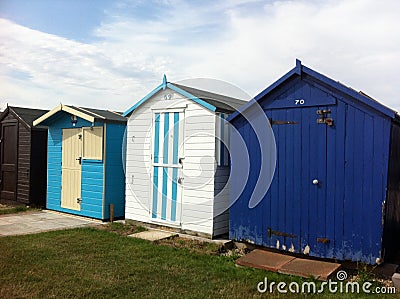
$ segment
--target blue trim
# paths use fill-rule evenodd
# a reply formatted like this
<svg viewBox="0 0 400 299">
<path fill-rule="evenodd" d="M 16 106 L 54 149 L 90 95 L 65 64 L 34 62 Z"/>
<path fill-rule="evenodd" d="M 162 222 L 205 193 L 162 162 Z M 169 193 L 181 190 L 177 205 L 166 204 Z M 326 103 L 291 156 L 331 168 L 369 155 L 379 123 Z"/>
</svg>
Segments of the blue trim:
<svg viewBox="0 0 400 299">
<path fill-rule="evenodd" d="M 323 75 L 307 67 L 303 66 L 303 72 L 328 85 L 358 100 L 366 105 L 375 109 L 383 114 L 392 118 L 395 118 L 396 112 L 389 108 L 376 101 L 369 98 L 346 86 Z"/>
<path fill-rule="evenodd" d="M 301 75 L 302 69 L 302 65 L 300 60 L 298 59 L 296 59 L 296 73 L 299 75 Z"/>
<path fill-rule="evenodd" d="M 166 164 L 168 163 L 168 150 L 169 144 L 168 140 L 169 132 L 169 113 L 167 112 L 165 113 L 164 114 L 164 128 L 163 147 L 163 163 Z"/>
<path fill-rule="evenodd" d="M 158 163 L 159 161 L 159 140 L 160 122 L 160 113 L 156 113 L 155 116 L 155 124 L 154 143 L 154 163 Z"/>
<path fill-rule="evenodd" d="M 271 85 L 261 92 L 256 96 L 237 110 L 237 111 L 233 112 L 226 120 L 230 122 L 238 116 L 240 115 L 246 110 L 252 106 L 261 99 L 267 94 L 283 83 L 292 76 L 297 74 L 297 68 L 294 68 L 287 73 L 282 77 L 276 81 Z"/>
<path fill-rule="evenodd" d="M 173 168 L 172 179 L 172 192 L 171 213 L 171 219 L 172 221 L 176 221 L 176 215 L 177 193 L 177 182 L 178 168 Z M 175 112 L 174 115 L 174 131 L 173 152 L 173 164 L 178 164 L 178 155 L 179 133 L 179 112 Z"/>
<path fill-rule="evenodd" d="M 158 166 L 154 166 L 153 181 L 153 194 L 152 213 L 152 218 L 157 218 L 157 211 L 158 193 Z"/>
<path fill-rule="evenodd" d="M 189 93 L 178 87 L 177 87 L 171 83 L 167 83 L 167 87 L 177 92 L 200 105 L 209 110 L 214 112 L 216 111 L 216 107 L 210 104 L 203 100 L 202 100 L 195 96 Z"/>
<path fill-rule="evenodd" d="M 164 127 L 163 148 L 163 162 L 164 164 L 168 164 L 168 160 L 169 134 L 169 113 L 167 112 L 165 113 L 164 114 Z M 166 216 L 167 194 L 168 172 L 168 167 L 163 167 L 163 177 L 162 196 L 161 219 L 166 221 Z"/>
<path fill-rule="evenodd" d="M 331 79 L 309 68 L 302 65 L 300 60 L 296 60 L 296 67 L 291 70 L 271 85 L 261 92 L 251 100 L 229 116 L 227 120 L 230 122 L 250 107 L 260 100 L 269 93 L 282 84 L 287 80 L 294 75 L 300 76 L 304 73 L 317 80 L 350 96 L 351 97 L 391 118 L 395 118 L 397 113 L 393 110 L 383 105 L 378 102 L 360 94 L 354 90 Z"/>
<path fill-rule="evenodd" d="M 162 201 L 161 214 L 161 218 L 162 220 L 166 220 L 166 211 L 167 199 L 167 195 L 168 189 L 167 191 L 168 175 L 168 169 L 167 167 L 163 167 L 163 178 L 162 197 Z"/>
<path fill-rule="evenodd" d="M 159 91 L 163 88 L 163 84 L 161 84 L 153 90 L 143 98 L 130 108 L 123 113 L 123 116 L 126 117 L 128 116 L 141 105 L 144 103 Z"/>
<path fill-rule="evenodd" d="M 167 79 L 165 74 L 164 73 L 162 85 L 163 90 L 165 90 L 167 86 Z"/>
<path fill-rule="evenodd" d="M 153 176 L 153 192 L 152 213 L 152 218 L 156 218 L 157 217 L 157 213 L 158 191 L 158 167 L 156 166 L 154 167 Z M 155 123 L 154 144 L 154 163 L 158 163 L 159 155 L 159 142 L 160 120 L 160 114 L 156 112 L 155 117 Z"/>
<path fill-rule="evenodd" d="M 179 112 L 175 112 L 174 115 L 174 134 L 173 153 L 173 164 L 178 164 L 178 151 L 179 133 Z"/>
<path fill-rule="evenodd" d="M 177 92 L 191 100 L 192 100 L 202 106 L 209 110 L 214 112 L 216 111 L 216 107 L 210 104 L 205 101 L 200 99 L 176 86 L 171 83 L 168 83 L 165 74 L 163 78 L 163 83 L 161 84 L 153 90 L 143 98 L 130 108 L 123 113 L 122 116 L 127 117 L 135 110 L 144 103 L 157 93 L 157 92 L 161 90 L 165 90 L 166 88 L 167 87 Z"/>
</svg>

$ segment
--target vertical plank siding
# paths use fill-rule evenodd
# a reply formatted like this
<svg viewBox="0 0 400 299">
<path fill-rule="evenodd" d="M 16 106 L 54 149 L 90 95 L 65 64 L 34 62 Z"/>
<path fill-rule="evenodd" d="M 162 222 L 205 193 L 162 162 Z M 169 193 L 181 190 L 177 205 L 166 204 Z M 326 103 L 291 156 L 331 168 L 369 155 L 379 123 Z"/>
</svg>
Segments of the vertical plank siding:
<svg viewBox="0 0 400 299">
<path fill-rule="evenodd" d="M 31 138 L 31 132 L 26 127 L 19 123 L 18 130 L 18 162 L 17 185 L 17 200 L 24 203 L 29 204 L 30 184 L 30 170 Z"/>
<path fill-rule="evenodd" d="M 232 200 L 239 198 L 230 210 L 230 237 L 239 240 L 246 240 L 257 244 L 300 253 L 308 253 L 313 256 L 358 261 L 374 264 L 381 257 L 382 223 L 382 206 L 386 199 L 386 191 L 391 119 L 367 106 L 353 101 L 350 97 L 329 89 L 312 79 L 304 77 L 285 82 L 264 99 L 260 103 L 268 118 L 275 120 L 289 121 L 295 123 L 283 125 L 272 125 L 277 145 L 277 159 L 276 168 L 271 186 L 261 203 L 253 209 L 249 209 L 247 205 L 257 180 L 260 167 L 261 151 L 254 132 L 247 121 L 241 118 L 235 119 L 233 124 L 247 144 L 247 150 L 251 158 L 249 178 L 241 195 L 235 188 L 243 178 L 232 177 L 231 196 Z M 331 110 L 329 117 L 333 118 L 335 125 L 317 124 L 317 110 Z M 299 107 L 289 106 L 293 99 L 304 99 L 312 104 Z M 231 149 L 235 150 L 238 135 L 231 138 Z M 315 178 L 319 181 L 318 185 L 311 184 Z"/>
<path fill-rule="evenodd" d="M 103 160 L 96 161 L 82 159 L 82 184 L 81 193 L 82 199 L 81 206 L 81 210 L 77 211 L 61 207 L 61 187 L 68 188 L 68 186 L 62 186 L 61 178 L 62 152 L 62 129 L 69 128 L 75 128 L 72 124 L 70 115 L 62 111 L 59 117 L 52 123 L 48 130 L 48 140 L 47 179 L 48 183 L 47 194 L 47 208 L 53 210 L 84 216 L 100 219 L 102 219 L 103 199 L 103 173 L 104 169 Z M 85 120 L 78 118 L 78 122 L 76 128 L 82 127 L 89 127 L 93 124 Z"/>
<path fill-rule="evenodd" d="M 110 123 L 106 125 L 105 136 L 106 140 L 105 155 L 106 170 L 105 175 L 105 203 L 104 218 L 108 220 L 110 211 L 109 213 L 110 204 L 114 204 L 114 217 L 121 218 L 125 216 L 125 187 L 124 158 L 122 151 L 123 147 L 123 140 L 126 128 L 126 124 L 118 124 Z"/>
</svg>

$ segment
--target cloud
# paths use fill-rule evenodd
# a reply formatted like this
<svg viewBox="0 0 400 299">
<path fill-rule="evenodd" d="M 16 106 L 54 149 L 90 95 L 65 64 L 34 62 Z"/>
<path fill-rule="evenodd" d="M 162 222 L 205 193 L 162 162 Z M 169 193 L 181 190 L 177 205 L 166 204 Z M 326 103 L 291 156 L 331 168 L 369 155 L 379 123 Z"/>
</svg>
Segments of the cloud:
<svg viewBox="0 0 400 299">
<path fill-rule="evenodd" d="M 400 103 L 396 100 L 400 90 L 398 71 L 400 64 L 400 22 L 396 14 L 400 9 L 399 1 L 386 0 L 379 2 L 367 0 L 336 1 L 206 1 L 201 2 L 178 1 L 122 1 L 112 10 L 107 11 L 107 17 L 93 32 L 95 42 L 86 44 L 32 30 L 4 20 L 0 21 L 0 78 L 7 86 L 6 91 L 0 90 L 0 96 L 23 101 L 27 104 L 33 102 L 32 96 L 42 97 L 43 107 L 51 107 L 62 101 L 103 108 L 126 109 L 161 82 L 162 75 L 166 73 L 169 80 L 174 81 L 196 77 L 218 78 L 233 83 L 252 95 L 262 90 L 294 66 L 295 58 L 301 59 L 304 64 L 358 90 L 362 90 L 389 106 L 400 110 Z M 17 90 L 22 86 L 26 91 Z"/>
<path fill-rule="evenodd" d="M 97 45 L 91 45 L 82 43 L 37 31 L 18 25 L 4 19 L 0 19 L 0 56 L 1 102 L 7 101 L 15 105 L 39 106 L 45 108 L 50 108 L 60 102 L 113 109 L 123 109 L 128 106 L 127 102 L 137 94 L 145 95 L 146 89 L 142 82 L 156 73 L 158 74 L 157 63 L 153 61 L 145 62 L 146 57 L 134 56 L 126 65 L 122 65 L 123 61 L 111 55 Z"/>
</svg>

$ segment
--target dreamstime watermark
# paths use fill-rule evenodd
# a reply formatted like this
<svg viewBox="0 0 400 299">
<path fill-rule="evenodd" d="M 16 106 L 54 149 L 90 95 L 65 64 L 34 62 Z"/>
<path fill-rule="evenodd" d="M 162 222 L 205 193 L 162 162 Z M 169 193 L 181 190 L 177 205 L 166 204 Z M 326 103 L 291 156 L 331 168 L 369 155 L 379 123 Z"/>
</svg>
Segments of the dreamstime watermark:
<svg viewBox="0 0 400 299">
<path fill-rule="evenodd" d="M 273 281 L 269 282 L 267 277 L 265 277 L 264 281 L 260 281 L 257 285 L 257 291 L 260 293 L 267 293 L 265 292 L 273 293 L 276 291 L 283 294 L 289 293 L 304 294 L 318 294 L 328 292 L 333 294 L 340 293 L 348 293 L 357 294 L 361 293 L 370 294 L 396 294 L 396 287 L 376 286 L 371 282 L 344 281 L 349 277 L 346 272 L 342 270 L 339 270 L 336 275 L 337 281 L 331 280 L 325 281 L 318 285 L 312 281 L 301 282 L 301 283 L 295 281 L 288 283 L 282 281 L 278 282 Z"/>
</svg>

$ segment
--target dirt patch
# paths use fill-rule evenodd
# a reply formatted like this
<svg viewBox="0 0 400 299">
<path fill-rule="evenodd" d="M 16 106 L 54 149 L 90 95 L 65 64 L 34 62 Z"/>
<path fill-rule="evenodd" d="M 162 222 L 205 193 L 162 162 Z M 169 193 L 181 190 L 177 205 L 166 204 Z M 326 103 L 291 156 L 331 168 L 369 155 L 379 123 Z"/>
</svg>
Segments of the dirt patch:
<svg viewBox="0 0 400 299">
<path fill-rule="evenodd" d="M 136 233 L 141 232 L 147 230 L 144 227 L 126 223 L 127 224 L 116 222 L 112 222 L 114 223 L 109 223 L 102 225 L 101 225 L 95 227 L 100 230 L 104 230 L 112 232 L 118 234 L 122 236 L 127 236 Z"/>
</svg>

